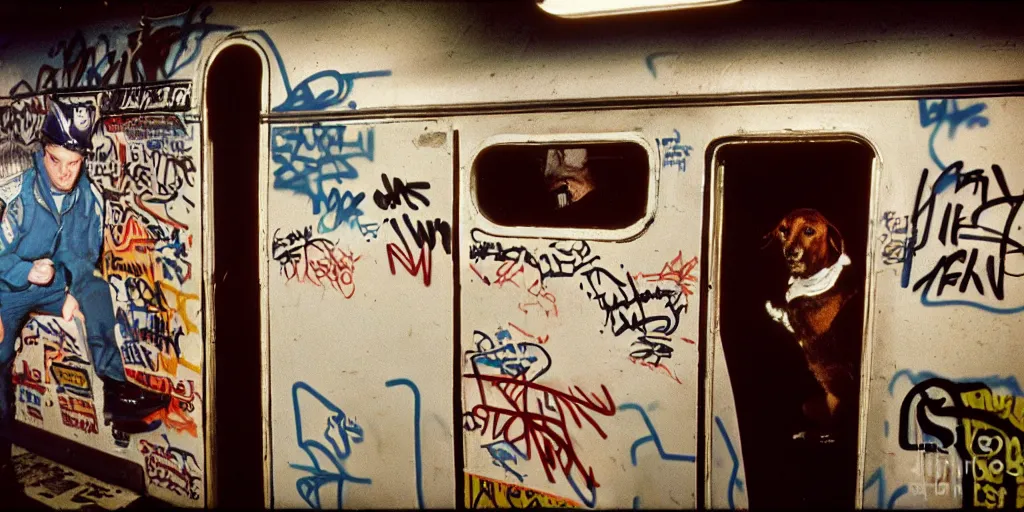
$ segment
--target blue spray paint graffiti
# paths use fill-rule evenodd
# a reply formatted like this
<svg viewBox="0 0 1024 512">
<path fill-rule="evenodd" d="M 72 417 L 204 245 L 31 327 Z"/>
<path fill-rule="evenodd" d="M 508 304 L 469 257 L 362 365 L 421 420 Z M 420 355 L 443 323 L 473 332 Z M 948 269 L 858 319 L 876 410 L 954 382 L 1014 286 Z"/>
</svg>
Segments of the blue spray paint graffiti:
<svg viewBox="0 0 1024 512">
<path fill-rule="evenodd" d="M 349 95 L 356 79 L 391 75 L 391 71 L 385 70 L 355 73 L 343 73 L 333 70 L 323 70 L 312 75 L 298 84 L 294 89 L 289 87 L 286 76 L 282 75 L 289 97 L 283 102 L 272 110 L 276 111 L 322 110 L 344 101 Z M 349 109 L 355 109 L 357 105 L 353 100 L 348 103 Z M 314 94 L 314 84 L 319 84 L 320 94 Z M 333 83 L 334 89 L 329 85 Z"/>
<path fill-rule="evenodd" d="M 547 351 L 539 344 L 527 342 L 513 342 L 510 332 L 506 329 L 499 329 L 496 333 L 494 341 L 483 331 L 474 331 L 474 335 L 477 352 L 470 356 L 471 360 L 477 365 L 498 370 L 503 375 L 516 378 L 523 378 L 532 383 L 551 368 L 551 358 Z"/>
<path fill-rule="evenodd" d="M 716 416 L 715 420 L 718 430 L 724 441 L 733 465 L 730 475 L 728 489 L 728 501 L 730 509 L 735 509 L 735 502 L 734 495 L 737 490 L 743 493 L 744 483 L 739 477 L 740 462 L 736 451 L 733 445 L 723 422 L 720 417 Z"/>
<path fill-rule="evenodd" d="M 171 79 L 195 62 L 200 54 L 203 42 L 210 34 L 235 30 L 234 26 L 208 23 L 207 19 L 214 9 L 208 5 L 200 11 L 194 6 L 182 14 L 158 18 L 141 17 L 138 29 L 126 34 L 100 34 L 87 42 L 80 30 L 68 39 L 59 41 L 48 53 L 52 61 L 39 67 L 34 84 L 22 79 L 8 93 L 15 95 L 38 93 L 42 91 L 92 87 L 106 87 Z"/>
<path fill-rule="evenodd" d="M 935 100 L 919 99 L 919 116 L 921 128 L 934 127 L 929 139 L 929 155 L 940 170 L 948 166 L 942 162 L 937 153 L 934 145 L 936 137 L 944 124 L 948 126 L 948 138 L 951 140 L 955 138 L 957 128 L 963 125 L 969 129 L 977 126 L 986 127 L 990 121 L 985 117 L 979 114 L 987 108 L 986 103 L 975 103 L 961 110 L 956 99 L 943 99 Z M 934 193 L 939 194 L 947 187 L 957 181 L 952 177 L 947 177 L 941 183 L 937 183 Z"/>
<path fill-rule="evenodd" d="M 691 455 L 677 454 L 668 453 L 664 448 L 660 437 L 656 429 L 650 419 L 647 413 L 639 404 L 633 403 L 624 403 L 619 406 L 620 410 L 634 410 L 639 413 L 647 429 L 648 434 L 638 439 L 632 444 L 630 452 L 632 465 L 635 467 L 638 465 L 637 452 L 640 447 L 648 443 L 654 443 L 659 456 L 663 460 L 690 462 L 695 462 L 695 456 Z M 640 510 L 640 496 L 634 496 L 633 503 L 633 510 Z"/>
<path fill-rule="evenodd" d="M 929 138 L 929 155 L 939 170 L 949 168 L 939 157 L 935 148 L 935 141 L 938 134 L 943 125 L 948 126 L 948 138 L 952 140 L 955 136 L 958 128 L 963 124 L 966 128 L 983 127 L 988 126 L 989 120 L 985 117 L 980 115 L 988 106 L 983 103 L 975 103 L 961 110 L 956 99 L 944 99 L 936 100 L 918 99 L 920 125 L 923 129 L 933 125 L 932 133 Z M 914 249 L 919 241 L 915 226 L 906 242 L 906 251 L 901 278 L 901 285 L 904 289 L 909 286 L 911 271 L 913 264 Z M 934 197 L 950 186 L 958 182 L 959 173 L 945 173 L 935 183 L 931 193 Z M 950 301 L 945 305 L 973 305 L 970 303 L 959 303 L 962 301 Z M 926 300 L 922 294 L 922 302 L 927 306 Z"/>
<path fill-rule="evenodd" d="M 378 224 L 361 224 L 360 219 L 364 212 L 358 207 L 365 197 L 363 192 L 353 195 L 351 191 L 336 188 L 347 180 L 354 180 L 360 175 L 350 160 L 358 158 L 374 161 L 374 133 L 372 127 L 350 129 L 342 125 L 332 125 L 324 126 L 316 124 L 304 127 L 275 127 L 272 131 L 272 158 L 277 167 L 274 171 L 274 189 L 287 190 L 311 198 L 314 215 L 321 215 L 318 231 L 325 234 L 344 224 L 359 229 L 364 236 L 369 235 L 376 237 Z M 354 138 L 346 139 L 346 134 L 356 133 Z"/>
<path fill-rule="evenodd" d="M 661 52 L 655 52 L 648 55 L 645 60 L 646 66 L 652 77 L 657 78 L 657 73 L 655 63 L 656 60 L 664 57 L 675 56 L 681 56 L 681 52 L 667 51 L 663 51 Z"/>
<path fill-rule="evenodd" d="M 864 484 L 863 492 L 866 500 L 866 496 L 869 489 L 877 484 L 878 486 L 877 500 L 874 508 L 879 509 L 893 509 L 898 499 L 909 492 L 908 485 L 903 485 L 899 487 L 886 499 L 887 484 L 884 472 L 884 468 L 878 467 Z"/>
<path fill-rule="evenodd" d="M 948 138 L 953 139 L 958 127 L 987 127 L 989 120 L 979 114 L 987 107 L 984 103 L 977 103 L 961 110 L 955 100 L 940 100 L 930 103 L 926 100 L 919 100 L 920 121 L 923 127 L 933 126 L 930 142 L 930 155 L 940 169 L 934 179 L 927 168 L 922 170 L 910 218 L 910 235 L 906 241 L 900 287 L 910 288 L 913 267 L 919 257 L 915 255 L 931 243 L 937 243 L 949 252 L 940 256 L 937 262 L 913 284 L 912 291 L 921 290 L 920 303 L 926 307 L 947 306 L 965 306 L 996 314 L 1012 314 L 1024 312 L 1024 305 L 1006 307 L 1004 303 L 1007 277 L 1021 277 L 1010 269 L 1007 260 L 1024 251 L 1024 242 L 1016 238 L 1021 228 L 1017 217 L 1024 204 L 1024 194 L 1013 194 L 1001 166 L 994 164 L 988 169 L 966 167 L 964 159 L 945 166 L 935 150 L 934 141 L 941 127 L 948 124 Z M 949 299 L 942 297 L 944 291 L 975 296 L 961 299 Z"/>
<path fill-rule="evenodd" d="M 696 457 L 692 455 L 674 454 L 666 452 L 659 436 L 649 417 L 642 407 L 635 403 L 625 403 L 620 405 L 620 410 L 634 410 L 639 413 L 648 430 L 649 434 L 635 441 L 631 448 L 631 460 L 634 467 L 638 465 L 637 456 L 637 452 L 639 448 L 645 444 L 653 442 L 661 459 L 664 460 L 694 462 Z"/>
<path fill-rule="evenodd" d="M 524 482 L 524 477 L 529 475 L 519 473 L 516 469 L 520 460 L 527 460 L 527 456 L 516 446 L 504 440 L 499 440 L 481 446 L 492 456 L 492 464 L 501 468 L 515 476 L 520 482 Z"/>
<path fill-rule="evenodd" d="M 235 29 L 233 25 L 215 25 L 206 23 L 206 19 L 212 13 L 213 7 L 207 6 L 200 15 L 200 20 L 197 24 L 192 22 L 193 7 L 186 13 L 184 22 L 181 27 L 179 40 L 177 44 L 177 50 L 173 56 L 169 55 L 164 66 L 164 75 L 169 78 L 174 76 L 180 71 L 194 62 L 199 57 L 203 40 L 213 32 L 223 32 Z"/>
<path fill-rule="evenodd" d="M 271 37 L 262 30 L 255 30 L 238 33 L 244 35 L 249 35 L 261 38 L 275 58 L 287 96 L 283 102 L 271 110 L 278 112 L 286 112 L 303 110 L 308 111 L 323 110 L 346 101 L 351 93 L 356 79 L 390 76 L 391 70 L 344 73 L 334 70 L 320 70 L 292 87 L 284 61 Z M 353 110 L 357 106 L 355 101 L 350 101 L 347 106 Z"/>
<path fill-rule="evenodd" d="M 422 469 L 421 434 L 420 428 L 421 422 L 421 401 L 420 392 L 417 385 L 409 379 L 400 378 L 390 380 L 385 383 L 386 387 L 403 386 L 407 387 L 412 391 L 414 399 L 414 435 L 415 457 L 415 470 L 416 478 L 417 500 L 419 509 L 425 509 L 424 501 Z"/>
<path fill-rule="evenodd" d="M 320 490 L 325 484 L 337 483 L 337 504 L 334 508 L 343 509 L 344 483 L 349 482 L 363 484 L 371 484 L 371 479 L 355 477 L 346 472 L 343 463 L 351 454 L 351 444 L 363 442 L 363 429 L 353 420 L 347 417 L 343 411 L 306 383 L 300 381 L 295 383 L 292 388 L 293 408 L 295 417 L 297 441 L 300 448 L 305 451 L 313 466 L 290 464 L 292 468 L 307 472 L 309 476 L 300 477 L 296 482 L 296 489 L 305 502 L 314 509 L 321 509 Z M 307 415 L 327 413 L 327 424 L 322 438 L 318 439 L 307 438 L 304 432 L 302 411 L 300 407 L 300 390 L 315 400 L 319 405 L 305 411 Z M 320 467 L 323 457 L 334 466 L 333 470 Z M 310 424 L 306 425 L 314 432 L 319 432 L 322 426 Z"/>
<path fill-rule="evenodd" d="M 915 385 L 932 378 L 944 378 L 956 383 L 978 383 L 983 384 L 995 391 L 1001 388 L 1004 389 L 1014 396 L 1024 396 L 1024 391 L 1015 376 L 1006 376 L 1006 377 L 994 375 L 985 377 L 968 377 L 955 379 L 951 379 L 941 376 L 929 371 L 923 371 L 915 372 L 908 369 L 904 369 L 895 373 L 890 381 L 888 389 L 890 396 L 893 396 L 896 383 L 901 377 L 905 377 L 909 380 L 911 385 Z"/>
<path fill-rule="evenodd" d="M 674 137 L 658 138 L 659 148 L 663 150 L 662 165 L 665 169 L 674 166 L 681 172 L 686 172 L 686 158 L 690 156 L 690 151 L 692 151 L 692 146 L 682 144 L 678 130 L 673 129 Z"/>
</svg>

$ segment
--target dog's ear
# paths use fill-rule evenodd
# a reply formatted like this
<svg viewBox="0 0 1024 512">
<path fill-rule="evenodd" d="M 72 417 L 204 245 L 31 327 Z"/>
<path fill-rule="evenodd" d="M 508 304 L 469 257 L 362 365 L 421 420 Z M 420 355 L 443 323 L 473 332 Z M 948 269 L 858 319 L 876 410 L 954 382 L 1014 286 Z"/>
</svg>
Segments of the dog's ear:
<svg viewBox="0 0 1024 512">
<path fill-rule="evenodd" d="M 832 224 L 828 222 L 827 237 L 829 246 L 835 253 L 836 257 L 837 257 L 845 252 L 845 247 L 843 237 L 837 228 Z"/>
<path fill-rule="evenodd" d="M 776 233 L 780 223 L 774 227 L 764 235 L 762 237 L 762 243 L 761 250 L 768 248 L 772 243 L 778 240 Z"/>
</svg>

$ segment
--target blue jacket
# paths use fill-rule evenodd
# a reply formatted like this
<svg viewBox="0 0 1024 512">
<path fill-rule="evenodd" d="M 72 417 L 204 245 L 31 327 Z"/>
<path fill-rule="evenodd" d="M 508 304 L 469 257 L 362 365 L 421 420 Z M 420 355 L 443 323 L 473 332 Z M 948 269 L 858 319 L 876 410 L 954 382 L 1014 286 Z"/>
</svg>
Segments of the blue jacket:
<svg viewBox="0 0 1024 512">
<path fill-rule="evenodd" d="M 51 286 L 65 281 L 73 296 L 84 278 L 94 274 L 103 244 L 103 217 L 101 205 L 91 190 L 83 163 L 82 173 L 74 189 L 66 195 L 59 214 L 50 191 L 50 181 L 43 165 L 43 150 L 34 155 L 35 166 L 24 173 L 20 193 L 7 204 L 0 225 L 0 291 L 23 291 L 34 285 L 27 281 L 34 260 L 48 258 L 54 262 L 55 276 Z"/>
</svg>

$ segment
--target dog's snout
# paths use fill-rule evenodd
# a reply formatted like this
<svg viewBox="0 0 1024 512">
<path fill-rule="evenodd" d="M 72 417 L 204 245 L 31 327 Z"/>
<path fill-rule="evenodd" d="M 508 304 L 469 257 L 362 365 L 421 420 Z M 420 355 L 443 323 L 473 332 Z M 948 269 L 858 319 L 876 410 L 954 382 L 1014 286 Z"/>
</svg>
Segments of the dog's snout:
<svg viewBox="0 0 1024 512">
<path fill-rule="evenodd" d="M 798 259 L 802 256 L 803 252 L 802 248 L 798 246 L 794 245 L 789 245 L 784 248 L 783 253 L 785 258 L 789 260 L 794 260 Z"/>
</svg>

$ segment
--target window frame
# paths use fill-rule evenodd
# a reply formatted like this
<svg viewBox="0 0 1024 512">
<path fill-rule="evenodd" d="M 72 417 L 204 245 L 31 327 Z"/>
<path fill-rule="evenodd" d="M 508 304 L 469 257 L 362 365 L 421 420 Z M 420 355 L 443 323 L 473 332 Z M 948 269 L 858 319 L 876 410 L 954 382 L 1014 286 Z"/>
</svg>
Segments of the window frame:
<svg viewBox="0 0 1024 512">
<path fill-rule="evenodd" d="M 494 236 L 529 239 L 578 240 L 627 242 L 640 236 L 654 220 L 658 205 L 658 192 L 660 179 L 661 163 L 658 151 L 639 132 L 615 132 L 532 134 L 499 134 L 487 137 L 475 148 L 463 169 L 468 171 L 469 216 L 467 220 L 473 228 Z M 636 143 L 647 153 L 648 179 L 645 211 L 641 217 L 626 227 L 614 229 L 512 225 L 497 224 L 484 213 L 480 206 L 477 185 L 478 174 L 477 167 L 479 156 L 486 150 L 502 145 L 546 146 L 603 143 Z"/>
<path fill-rule="evenodd" d="M 701 336 L 705 349 L 701 357 L 706 370 L 701 379 L 701 400 L 704 404 L 703 418 L 704 432 L 713 432 L 714 418 L 720 410 L 715 407 L 716 370 L 722 370 L 727 380 L 730 374 L 723 350 L 720 367 L 716 362 L 718 347 L 722 345 L 721 318 L 722 246 L 724 238 L 724 187 L 727 171 L 721 155 L 723 149 L 730 146 L 750 144 L 831 143 L 843 142 L 861 144 L 873 153 L 870 175 L 868 207 L 865 253 L 858 255 L 865 258 L 863 292 L 862 330 L 860 340 L 861 361 L 858 382 L 857 447 L 854 509 L 862 509 L 864 501 L 863 491 L 866 478 L 867 448 L 871 399 L 870 391 L 874 358 L 873 347 L 876 314 L 874 310 L 878 268 L 876 247 L 880 234 L 877 220 L 881 212 L 881 195 L 883 164 L 881 149 L 869 136 L 850 130 L 832 131 L 801 130 L 789 132 L 737 133 L 713 137 L 705 148 L 704 192 L 705 204 L 703 245 L 705 249 L 704 264 L 706 268 L 701 281 L 704 291 L 701 302 Z M 713 436 L 706 435 L 704 440 L 705 466 L 704 494 L 706 507 L 712 508 L 712 486 Z M 732 397 L 731 406 L 737 415 L 737 431 L 739 428 L 738 407 L 735 403 L 735 388 L 730 382 L 727 387 Z"/>
</svg>

